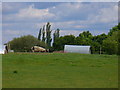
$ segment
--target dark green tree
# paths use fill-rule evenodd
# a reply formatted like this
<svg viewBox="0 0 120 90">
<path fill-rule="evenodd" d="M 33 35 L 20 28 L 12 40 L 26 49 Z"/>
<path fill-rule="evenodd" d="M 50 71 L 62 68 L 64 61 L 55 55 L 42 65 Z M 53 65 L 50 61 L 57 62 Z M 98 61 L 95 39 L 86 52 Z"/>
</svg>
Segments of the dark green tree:
<svg viewBox="0 0 120 90">
<path fill-rule="evenodd" d="M 56 39 L 56 29 L 55 32 L 53 34 L 53 42 L 54 40 L 53 45 Z"/>
<path fill-rule="evenodd" d="M 51 27 L 50 23 L 48 22 L 46 26 L 46 45 L 47 43 L 48 47 L 51 47 L 51 40 L 52 42 L 51 34 L 52 30 L 50 29 Z"/>
<path fill-rule="evenodd" d="M 59 31 L 60 33 L 60 29 L 57 29 L 56 32 L 56 36 L 58 39 L 60 35 Z"/>
<path fill-rule="evenodd" d="M 102 46 L 103 42 L 103 39 L 104 41 L 107 37 L 107 36 L 104 32 L 103 34 L 97 35 L 92 37 L 92 41 L 91 46 L 92 53 L 105 53 L 103 49 L 103 44 Z"/>
<path fill-rule="evenodd" d="M 92 41 L 92 37 L 93 37 L 91 33 L 88 31 L 83 31 L 85 32 L 80 33 L 78 37 L 76 37 L 76 42 L 74 42 L 78 45 L 90 45 Z"/>
<path fill-rule="evenodd" d="M 62 36 L 58 38 L 56 38 L 56 39 L 53 45 L 53 46 L 55 50 L 63 50 L 64 49 L 64 45 L 75 45 L 75 36 L 73 35 L 64 35 L 66 36 Z"/>
<path fill-rule="evenodd" d="M 55 42 L 57 38 L 59 38 L 60 33 L 59 35 L 60 30 L 58 29 L 54 31 L 56 32 L 53 33 L 53 37 L 54 41 L 53 44 Z"/>
<path fill-rule="evenodd" d="M 118 53 L 116 54 L 120 55 L 120 31 L 118 31 L 118 36 L 117 34 L 118 38 Z"/>
<path fill-rule="evenodd" d="M 110 30 L 108 33 L 108 38 L 103 41 L 103 48 L 107 54 L 118 54 L 119 56 L 120 52 L 119 49 L 120 51 L 120 23 L 117 23 L 119 24 L 115 26 L 111 29 Z"/>
<path fill-rule="evenodd" d="M 89 31 L 85 31 L 81 33 L 80 32 L 79 37 L 84 38 L 91 38 L 92 36 L 92 35 Z"/>
<path fill-rule="evenodd" d="M 41 40 L 41 32 L 42 28 L 40 28 L 38 36 L 38 40 L 42 41 Z"/>
<path fill-rule="evenodd" d="M 113 32 L 119 31 L 120 29 L 120 23 L 117 24 L 119 25 L 117 25 L 111 29 L 110 30 L 108 34 L 110 36 L 112 36 Z"/>
<path fill-rule="evenodd" d="M 102 44 L 104 39 L 105 40 L 107 37 L 108 36 L 104 33 L 96 36 L 95 36 L 92 38 L 93 42 L 98 42 L 101 46 Z"/>
<path fill-rule="evenodd" d="M 118 45 L 120 44 L 118 40 L 118 33 L 120 33 L 120 31 L 115 31 L 117 32 L 113 32 L 111 36 L 110 36 L 106 39 L 103 41 L 103 47 L 106 53 L 111 55 L 112 54 L 118 54 Z"/>
<path fill-rule="evenodd" d="M 44 24 L 42 31 L 42 42 L 45 42 L 45 38 L 46 40 L 45 35 L 45 26 Z"/>
</svg>

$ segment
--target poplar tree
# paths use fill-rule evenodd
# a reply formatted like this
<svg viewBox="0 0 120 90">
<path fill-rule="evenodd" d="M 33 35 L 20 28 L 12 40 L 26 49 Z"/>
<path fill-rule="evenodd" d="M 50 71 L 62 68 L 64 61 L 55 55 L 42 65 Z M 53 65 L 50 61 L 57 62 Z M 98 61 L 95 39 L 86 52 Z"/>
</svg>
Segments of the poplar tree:
<svg viewBox="0 0 120 90">
<path fill-rule="evenodd" d="M 46 40 L 45 35 L 45 26 L 44 24 L 42 31 L 42 42 L 45 42 L 45 38 Z"/>
<path fill-rule="evenodd" d="M 40 28 L 38 36 L 38 40 L 41 40 L 41 32 L 42 28 Z"/>
<path fill-rule="evenodd" d="M 48 22 L 46 26 L 46 45 L 47 43 L 48 47 L 51 47 L 51 40 L 52 42 L 51 34 L 52 30 L 50 30 L 51 26 L 49 22 Z"/>
</svg>

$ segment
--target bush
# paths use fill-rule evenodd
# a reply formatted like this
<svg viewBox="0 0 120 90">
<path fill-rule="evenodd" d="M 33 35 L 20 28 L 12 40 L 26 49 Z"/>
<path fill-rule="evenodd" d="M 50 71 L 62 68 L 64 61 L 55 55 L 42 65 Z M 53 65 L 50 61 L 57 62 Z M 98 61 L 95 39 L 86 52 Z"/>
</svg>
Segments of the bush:
<svg viewBox="0 0 120 90">
<path fill-rule="evenodd" d="M 31 51 L 31 47 L 36 45 L 39 46 L 46 48 L 47 47 L 45 43 L 41 41 L 38 40 L 38 39 L 31 35 L 26 35 L 28 36 L 22 36 L 18 38 L 14 38 L 13 40 L 9 42 L 10 44 L 11 49 L 15 51 L 16 52 L 27 52 Z"/>
</svg>

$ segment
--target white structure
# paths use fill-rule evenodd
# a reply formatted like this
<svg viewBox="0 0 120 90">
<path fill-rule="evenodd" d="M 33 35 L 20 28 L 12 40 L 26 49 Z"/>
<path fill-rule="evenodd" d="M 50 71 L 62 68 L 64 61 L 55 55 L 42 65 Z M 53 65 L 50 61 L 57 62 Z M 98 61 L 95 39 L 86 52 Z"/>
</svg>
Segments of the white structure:
<svg viewBox="0 0 120 90">
<path fill-rule="evenodd" d="M 5 44 L 4 46 L 0 46 L 0 54 L 5 54 Z M 9 48 L 8 47 L 8 52 L 14 52 L 14 50 L 12 50 Z M 9 47 L 10 47 L 10 46 L 9 45 Z"/>
<path fill-rule="evenodd" d="M 0 44 L 0 54 L 4 54 L 4 46 L 3 48 L 2 44 Z"/>
<path fill-rule="evenodd" d="M 90 47 L 91 46 L 87 46 L 77 45 L 65 45 L 64 48 L 64 52 L 76 53 L 87 54 L 91 54 Z"/>
<path fill-rule="evenodd" d="M 8 50 L 8 52 L 14 52 L 14 50 Z"/>
<path fill-rule="evenodd" d="M 1 52 L 0 50 L 0 54 L 4 54 L 4 50 L 2 50 Z"/>
</svg>

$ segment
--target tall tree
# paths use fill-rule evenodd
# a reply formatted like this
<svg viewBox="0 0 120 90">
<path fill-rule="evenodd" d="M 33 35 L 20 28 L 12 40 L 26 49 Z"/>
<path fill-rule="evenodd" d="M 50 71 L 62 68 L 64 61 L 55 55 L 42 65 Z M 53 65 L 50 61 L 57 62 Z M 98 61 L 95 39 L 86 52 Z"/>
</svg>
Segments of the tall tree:
<svg viewBox="0 0 120 90">
<path fill-rule="evenodd" d="M 46 38 L 45 37 L 45 26 L 44 24 L 42 31 L 42 40 L 44 43 Z"/>
<path fill-rule="evenodd" d="M 59 40 L 59 36 L 61 35 L 59 33 L 60 32 L 60 29 L 55 30 L 55 32 L 53 33 L 53 48 L 56 49 L 57 46 L 57 44 L 58 43 L 57 40 Z M 56 43 L 57 42 L 57 43 Z"/>
<path fill-rule="evenodd" d="M 41 32 L 42 28 L 40 28 L 38 36 L 38 40 L 41 40 Z"/>
<path fill-rule="evenodd" d="M 60 29 L 57 29 L 56 32 L 56 37 L 59 38 L 60 34 L 59 35 Z"/>
<path fill-rule="evenodd" d="M 48 22 L 46 26 L 46 45 L 47 43 L 48 47 L 51 47 L 51 40 L 52 42 L 51 34 L 52 30 L 50 30 L 51 26 L 49 22 Z"/>
<path fill-rule="evenodd" d="M 60 33 L 59 35 L 60 29 L 58 29 L 56 30 L 55 31 L 53 35 L 54 43 L 58 37 L 59 38 Z"/>
<path fill-rule="evenodd" d="M 56 29 L 55 32 L 53 34 L 53 45 L 56 40 Z"/>
</svg>

